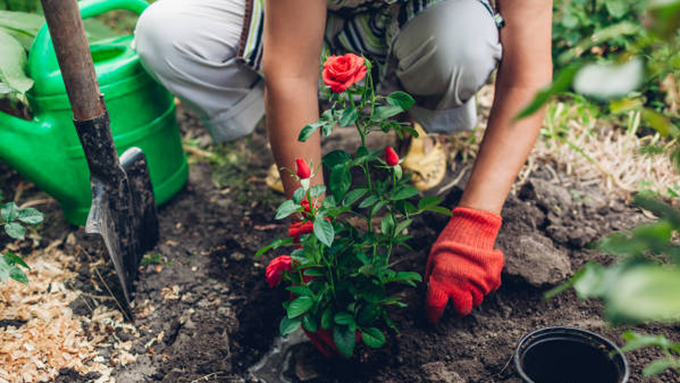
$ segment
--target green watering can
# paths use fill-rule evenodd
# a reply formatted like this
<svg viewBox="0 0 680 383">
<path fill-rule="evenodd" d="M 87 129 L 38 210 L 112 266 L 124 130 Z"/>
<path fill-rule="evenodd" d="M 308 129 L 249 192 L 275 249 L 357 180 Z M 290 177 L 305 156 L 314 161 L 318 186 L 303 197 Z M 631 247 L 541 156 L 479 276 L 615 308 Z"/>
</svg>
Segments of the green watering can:
<svg viewBox="0 0 680 383">
<path fill-rule="evenodd" d="M 72 112 L 46 24 L 35 38 L 29 54 L 28 71 L 36 83 L 26 95 L 35 119 L 28 121 L 0 112 L 0 159 L 59 201 L 67 221 L 76 225 L 84 225 L 91 205 L 91 192 L 88 168 L 82 147 L 73 125 Z M 124 36 L 92 43 L 90 47 L 99 84 L 110 116 L 112 133 L 117 150 L 120 154 L 132 146 L 141 148 L 147 159 L 156 202 L 161 204 L 167 201 L 183 187 L 188 178 L 188 167 L 182 147 L 177 123 L 173 96 L 145 72 L 135 51 L 130 46 L 133 36 Z M 91 0 L 80 3 L 82 19 L 95 16 L 114 9 L 125 9 L 140 14 L 149 4 L 142 0 Z"/>
</svg>

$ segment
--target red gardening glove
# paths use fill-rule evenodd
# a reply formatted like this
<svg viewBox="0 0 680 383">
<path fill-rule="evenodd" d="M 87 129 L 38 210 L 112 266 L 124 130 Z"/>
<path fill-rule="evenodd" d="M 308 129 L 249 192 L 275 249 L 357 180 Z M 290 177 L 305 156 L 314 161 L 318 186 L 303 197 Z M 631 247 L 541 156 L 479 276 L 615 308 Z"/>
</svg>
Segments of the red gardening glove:
<svg viewBox="0 0 680 383">
<path fill-rule="evenodd" d="M 496 290 L 501 285 L 500 276 L 504 264 L 502 251 L 493 249 L 493 247 L 503 219 L 498 215 L 469 208 L 458 207 L 452 211 L 453 215 L 433 246 L 429 256 L 425 275 L 428 282 L 428 290 L 425 305 L 426 314 L 429 321 L 435 324 L 439 320 L 450 298 L 455 312 L 458 318 L 469 314 L 473 307 L 481 304 L 484 296 Z"/>
</svg>

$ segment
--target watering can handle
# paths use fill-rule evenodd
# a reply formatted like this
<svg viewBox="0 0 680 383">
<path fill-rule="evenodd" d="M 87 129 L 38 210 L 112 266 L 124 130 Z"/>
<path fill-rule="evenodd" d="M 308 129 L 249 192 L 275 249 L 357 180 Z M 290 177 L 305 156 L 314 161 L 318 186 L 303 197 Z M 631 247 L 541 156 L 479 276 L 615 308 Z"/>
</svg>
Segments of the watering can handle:
<svg viewBox="0 0 680 383">
<path fill-rule="evenodd" d="M 81 12 L 82 19 L 85 19 L 96 16 L 109 11 L 118 9 L 127 10 L 139 14 L 143 12 L 149 4 L 143 0 L 87 0 L 79 3 Z"/>
<path fill-rule="evenodd" d="M 83 121 L 93 119 L 104 114 L 105 107 L 100 99 L 100 91 L 82 20 L 79 13 L 78 5 L 76 0 L 41 0 L 46 21 L 48 26 L 73 112 L 74 119 Z"/>
<path fill-rule="evenodd" d="M 144 0 L 87 0 L 78 3 L 80 10 L 80 14 L 82 19 L 94 17 L 112 10 L 120 9 L 129 11 L 140 14 L 150 5 Z M 47 24 L 43 26 L 37 35 L 31 48 L 31 52 L 45 52 L 50 50 L 50 36 L 47 32 Z"/>
</svg>

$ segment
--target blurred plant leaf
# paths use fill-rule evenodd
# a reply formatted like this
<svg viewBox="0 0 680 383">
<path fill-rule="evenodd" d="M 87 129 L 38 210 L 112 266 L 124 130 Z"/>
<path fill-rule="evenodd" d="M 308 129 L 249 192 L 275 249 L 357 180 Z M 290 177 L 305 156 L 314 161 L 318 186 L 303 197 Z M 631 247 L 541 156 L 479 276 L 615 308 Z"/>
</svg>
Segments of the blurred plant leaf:
<svg viewBox="0 0 680 383">
<path fill-rule="evenodd" d="M 605 100 L 622 97 L 637 89 L 642 84 L 644 77 L 644 63 L 642 59 L 638 58 L 634 58 L 623 64 L 613 63 L 593 63 L 583 66 L 574 77 L 573 87 L 576 92 L 596 99 Z"/>
</svg>

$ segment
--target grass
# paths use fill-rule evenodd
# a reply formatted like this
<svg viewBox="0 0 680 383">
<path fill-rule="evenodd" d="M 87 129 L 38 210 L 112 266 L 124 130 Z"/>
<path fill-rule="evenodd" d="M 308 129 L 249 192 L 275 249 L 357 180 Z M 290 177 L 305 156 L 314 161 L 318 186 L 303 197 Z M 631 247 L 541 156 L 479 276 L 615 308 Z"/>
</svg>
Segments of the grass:
<svg viewBox="0 0 680 383">
<path fill-rule="evenodd" d="M 551 101 L 547 106 L 543 129 L 536 145 L 519 176 L 519 185 L 539 166 L 548 164 L 574 177 L 583 184 L 600 184 L 606 192 L 615 195 L 626 195 L 637 192 L 643 192 L 667 198 L 676 198 L 680 192 L 680 173 L 667 154 L 676 142 L 666 139 L 643 125 L 640 114 L 633 111 L 614 115 L 602 112 L 602 108 L 576 95 Z M 473 158 L 483 135 L 483 129 L 473 131 L 452 137 L 452 148 L 464 159 Z M 489 111 L 493 98 L 493 88 L 489 85 L 482 89 L 478 95 L 479 109 Z M 672 100 L 668 105 L 673 106 L 678 100 Z"/>
</svg>

